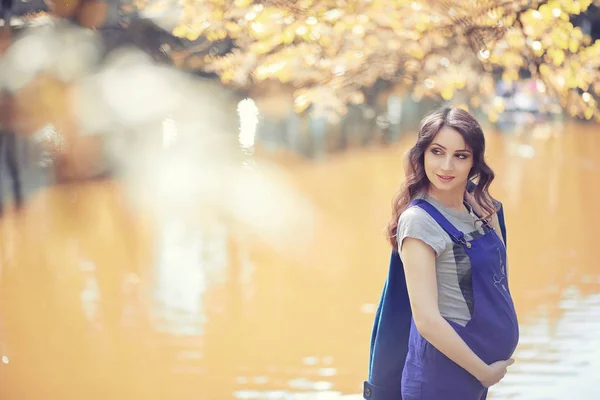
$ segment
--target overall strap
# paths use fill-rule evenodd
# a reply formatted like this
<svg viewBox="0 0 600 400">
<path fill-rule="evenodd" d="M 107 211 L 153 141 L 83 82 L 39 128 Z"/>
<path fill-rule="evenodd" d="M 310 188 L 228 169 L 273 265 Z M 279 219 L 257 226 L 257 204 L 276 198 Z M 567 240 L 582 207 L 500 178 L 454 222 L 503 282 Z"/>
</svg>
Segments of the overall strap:
<svg viewBox="0 0 600 400">
<path fill-rule="evenodd" d="M 452 225 L 449 220 L 440 213 L 432 204 L 423 199 L 414 199 L 409 205 L 409 207 L 413 206 L 417 206 L 422 209 L 430 215 L 442 228 L 451 238 L 455 243 L 464 244 L 468 244 L 464 238 L 464 233 Z"/>
</svg>

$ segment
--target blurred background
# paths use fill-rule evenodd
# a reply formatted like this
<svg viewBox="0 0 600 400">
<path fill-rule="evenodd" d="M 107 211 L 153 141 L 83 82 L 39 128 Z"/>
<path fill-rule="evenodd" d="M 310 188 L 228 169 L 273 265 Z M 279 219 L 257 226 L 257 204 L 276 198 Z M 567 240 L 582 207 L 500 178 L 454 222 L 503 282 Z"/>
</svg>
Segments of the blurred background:
<svg viewBox="0 0 600 400">
<path fill-rule="evenodd" d="M 369 342 L 375 309 L 386 277 L 390 248 L 384 236 L 393 194 L 403 180 L 403 155 L 414 143 L 420 118 L 435 106 L 450 104 L 470 110 L 485 127 L 488 162 L 496 172 L 491 194 L 505 204 L 511 286 L 521 325 L 522 337 L 509 375 L 490 391 L 492 400 L 600 399 L 600 262 L 598 258 L 600 178 L 600 0 L 491 0 L 487 1 L 329 0 L 2 0 L 0 63 L 0 399 L 151 399 L 359 399 L 367 373 Z"/>
</svg>

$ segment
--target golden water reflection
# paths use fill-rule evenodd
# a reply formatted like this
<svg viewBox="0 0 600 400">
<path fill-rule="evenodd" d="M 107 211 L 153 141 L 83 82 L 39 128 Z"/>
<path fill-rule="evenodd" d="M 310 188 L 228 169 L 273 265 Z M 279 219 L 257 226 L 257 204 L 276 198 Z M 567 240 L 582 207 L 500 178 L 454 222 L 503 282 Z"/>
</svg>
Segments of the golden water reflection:
<svg viewBox="0 0 600 400">
<path fill-rule="evenodd" d="M 129 206 L 118 183 L 102 181 L 46 188 L 33 195 L 21 213 L 8 213 L 0 222 L 0 399 L 52 399 L 326 399 L 359 393 L 367 371 L 368 345 L 374 310 L 387 272 L 388 248 L 383 235 L 391 197 L 401 177 L 403 153 L 412 141 L 412 136 L 393 148 L 356 150 L 320 163 L 284 162 L 280 164 L 294 179 L 293 185 L 317 206 L 319 216 L 312 243 L 301 255 L 283 254 L 228 226 L 207 228 L 181 217 L 157 220 Z M 558 400 L 568 395 L 579 400 L 596 399 L 600 393 L 594 384 L 600 372 L 600 268 L 595 245 L 600 233 L 600 212 L 596 204 L 600 194 L 600 138 L 594 125 L 572 124 L 566 128 L 541 126 L 517 136 L 488 135 L 488 160 L 498 174 L 492 193 L 506 204 L 511 286 L 522 325 L 522 338 L 511 374 L 492 391 L 492 399 Z M 282 234 L 292 239 L 305 227 L 292 226 Z"/>
</svg>

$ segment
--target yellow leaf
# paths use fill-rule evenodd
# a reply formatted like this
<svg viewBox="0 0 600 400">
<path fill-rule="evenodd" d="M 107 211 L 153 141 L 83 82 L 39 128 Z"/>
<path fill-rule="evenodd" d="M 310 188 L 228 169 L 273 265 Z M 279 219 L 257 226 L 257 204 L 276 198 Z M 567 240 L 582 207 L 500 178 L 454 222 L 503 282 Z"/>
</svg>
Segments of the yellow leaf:
<svg viewBox="0 0 600 400">
<path fill-rule="evenodd" d="M 578 41 L 572 39 L 570 42 L 570 44 L 569 49 L 571 53 L 575 53 L 578 51 L 579 47 L 579 42 L 576 42 Z"/>
<path fill-rule="evenodd" d="M 284 68 L 278 72 L 277 76 L 281 82 L 286 83 L 290 81 L 291 80 L 291 76 L 290 71 L 288 68 Z"/>
<path fill-rule="evenodd" d="M 565 59 L 565 55 L 562 49 L 549 49 L 548 52 L 549 56 L 551 57 L 554 64 L 554 65 L 559 66 L 563 63 Z"/>
<path fill-rule="evenodd" d="M 583 90 L 586 91 L 589 89 L 591 78 L 588 74 L 584 73 L 578 76 L 578 78 L 579 78 L 577 86 Z"/>
<path fill-rule="evenodd" d="M 567 49 L 569 45 L 569 35 L 565 30 L 565 29 L 560 28 L 556 28 L 551 31 L 550 37 L 553 44 L 558 47 L 562 49 Z"/>
<path fill-rule="evenodd" d="M 215 10 L 212 15 L 212 20 L 215 21 L 220 21 L 222 20 L 224 15 L 222 10 Z"/>
<path fill-rule="evenodd" d="M 281 39 L 284 44 L 292 44 L 296 36 L 295 30 L 296 28 L 292 25 L 293 26 L 288 26 L 284 31 L 281 36 Z"/>
<path fill-rule="evenodd" d="M 324 47 L 328 47 L 331 45 L 332 41 L 331 37 L 329 36 L 321 36 L 319 39 L 319 44 Z"/>
<path fill-rule="evenodd" d="M 228 31 L 231 33 L 238 33 L 242 31 L 242 27 L 239 24 L 229 21 L 225 23 L 225 27 L 227 31 Z"/>
<path fill-rule="evenodd" d="M 417 59 L 420 60 L 424 57 L 424 53 L 423 49 L 419 46 L 413 46 L 407 50 L 408 54 Z"/>
<path fill-rule="evenodd" d="M 541 13 L 544 20 L 550 20 L 554 18 L 554 17 L 552 13 L 552 8 L 547 4 L 543 4 L 545 5 L 540 6 L 539 11 Z"/>
<path fill-rule="evenodd" d="M 258 21 L 253 21 L 250 25 L 249 33 L 256 39 L 260 39 L 264 38 L 270 34 L 268 27 L 269 26 Z"/>
<path fill-rule="evenodd" d="M 577 15 L 580 14 L 581 10 L 581 3 L 580 5 L 579 1 L 571 1 L 567 9 L 567 11 L 571 14 Z"/>
<path fill-rule="evenodd" d="M 188 32 L 188 28 L 184 25 L 180 25 L 176 27 L 175 27 L 172 32 L 174 36 L 182 38 L 186 36 Z"/>
<path fill-rule="evenodd" d="M 507 44 L 508 42 L 509 47 L 514 48 L 520 48 L 522 47 L 524 43 L 524 39 L 521 33 L 516 30 L 512 30 L 507 33 L 506 38 Z"/>
<path fill-rule="evenodd" d="M 200 33 L 196 31 L 190 30 L 188 30 L 185 35 L 185 38 L 191 41 L 194 41 L 198 39 L 200 35 Z M 210 37 L 206 37 L 210 40 L 211 40 Z"/>
<path fill-rule="evenodd" d="M 224 29 L 218 29 L 216 32 L 216 33 L 218 40 L 222 40 L 228 37 L 228 32 Z"/>
<path fill-rule="evenodd" d="M 264 66 L 259 66 L 256 70 L 255 77 L 260 81 L 264 80 L 268 78 L 268 68 Z"/>
<path fill-rule="evenodd" d="M 340 35 L 346 32 L 347 30 L 347 24 L 344 22 L 346 21 L 340 21 L 335 24 L 333 29 L 335 34 L 338 35 Z"/>
<path fill-rule="evenodd" d="M 224 83 L 228 83 L 232 80 L 234 75 L 233 71 L 229 70 L 224 72 L 221 74 L 221 81 Z"/>
<path fill-rule="evenodd" d="M 514 70 L 505 70 L 502 75 L 502 79 L 507 82 L 510 82 L 518 80 L 519 76 L 518 75 L 518 71 Z"/>
<path fill-rule="evenodd" d="M 573 25 L 569 23 L 568 25 L 571 27 L 571 33 L 574 38 L 578 39 L 582 39 L 584 35 L 583 36 L 583 31 L 578 27 L 573 27 Z"/>
<path fill-rule="evenodd" d="M 309 107 L 311 103 L 307 96 L 297 96 L 294 102 L 294 109 L 297 113 L 301 113 L 305 111 Z"/>
<path fill-rule="evenodd" d="M 274 46 L 270 43 L 265 41 L 259 41 L 261 42 L 256 42 L 249 46 L 249 50 L 251 53 L 258 54 L 265 54 L 272 50 Z"/>
<path fill-rule="evenodd" d="M 253 0 L 235 0 L 234 4 L 236 7 L 243 8 L 250 6 L 253 2 Z"/>
<path fill-rule="evenodd" d="M 454 88 L 450 86 L 448 87 L 443 88 L 440 94 L 444 100 L 450 100 L 454 95 Z"/>
</svg>

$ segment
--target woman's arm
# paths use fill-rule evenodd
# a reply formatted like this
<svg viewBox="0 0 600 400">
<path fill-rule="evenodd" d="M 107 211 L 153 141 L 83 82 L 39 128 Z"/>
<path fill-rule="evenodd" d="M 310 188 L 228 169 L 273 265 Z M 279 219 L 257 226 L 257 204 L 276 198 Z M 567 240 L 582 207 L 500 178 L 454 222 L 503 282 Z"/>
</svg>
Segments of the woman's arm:
<svg viewBox="0 0 600 400">
<path fill-rule="evenodd" d="M 506 372 L 506 367 L 513 362 L 502 361 L 488 365 L 476 355 L 456 332 L 452 326 L 441 316 L 438 305 L 437 282 L 435 266 L 435 253 L 431 247 L 418 239 L 406 237 L 401 245 L 401 257 L 403 261 L 408 291 L 415 324 L 420 334 L 436 348 L 457 364 L 473 375 L 485 386 L 490 386 L 498 382 Z"/>
</svg>

